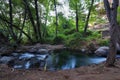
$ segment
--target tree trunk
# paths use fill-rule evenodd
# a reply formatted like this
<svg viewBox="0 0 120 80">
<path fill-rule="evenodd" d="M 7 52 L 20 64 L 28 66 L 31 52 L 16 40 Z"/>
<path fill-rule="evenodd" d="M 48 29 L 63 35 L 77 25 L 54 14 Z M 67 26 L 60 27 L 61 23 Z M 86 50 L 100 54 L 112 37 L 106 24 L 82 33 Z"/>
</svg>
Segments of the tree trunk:
<svg viewBox="0 0 120 80">
<path fill-rule="evenodd" d="M 49 9 L 50 1 L 47 1 L 47 6 L 46 4 L 47 9 L 46 7 L 46 13 L 45 22 L 45 26 L 43 31 L 43 35 L 42 35 L 44 38 L 48 35 L 47 30 L 47 22 L 49 13 Z"/>
<path fill-rule="evenodd" d="M 17 40 L 17 36 L 15 34 L 13 30 L 13 24 L 12 26 L 13 22 L 12 9 L 12 0 L 9 0 L 9 10 L 10 22 L 9 26 L 10 28 L 9 27 L 11 36 L 12 37 L 15 42 Z"/>
<path fill-rule="evenodd" d="M 27 11 L 25 7 L 24 14 L 24 19 L 23 20 L 21 29 L 20 34 L 18 37 L 18 41 L 17 42 L 21 43 L 22 37 L 22 31 L 23 31 L 26 19 L 26 15 Z"/>
<path fill-rule="evenodd" d="M 36 16 L 37 26 L 37 30 L 38 40 L 40 40 L 40 43 L 42 41 L 41 32 L 40 22 L 39 17 L 38 6 L 38 2 L 37 4 L 38 0 L 35 0 L 35 4 Z"/>
<path fill-rule="evenodd" d="M 86 20 L 84 31 L 84 34 L 86 34 L 88 26 L 88 24 L 90 16 L 92 9 L 94 1 L 94 0 L 91 1 L 91 6 L 90 6 L 88 14 Z"/>
<path fill-rule="evenodd" d="M 118 29 L 117 16 L 117 11 L 119 0 L 113 0 L 113 4 L 111 8 L 110 9 L 110 5 L 108 1 L 109 0 L 104 0 L 104 4 L 106 11 L 107 15 L 110 25 L 110 52 L 107 57 L 106 64 L 106 66 L 113 66 L 115 62 L 116 55 L 117 51 L 116 46 L 118 45 L 116 45 L 118 42 L 118 36 L 119 38 L 118 33 L 119 35 L 119 30 L 116 29 Z"/>
<path fill-rule="evenodd" d="M 32 43 L 33 41 L 30 36 L 17 26 L 13 24 L 12 23 L 12 27 L 13 27 L 20 31 L 25 35 L 26 35 L 27 39 L 28 38 Z M 10 24 L 10 22 L 6 19 L 1 17 L 3 16 L 0 16 L 0 18 L 3 22 L 4 22 L 8 24 Z"/>
<path fill-rule="evenodd" d="M 29 17 L 32 25 L 33 27 L 35 38 L 37 42 L 38 40 L 38 35 L 35 33 L 37 33 L 37 29 L 35 24 L 33 16 L 28 3 L 27 0 L 22 0 L 24 1 L 24 5 L 25 5 L 28 12 Z"/>
<path fill-rule="evenodd" d="M 117 50 L 117 48 L 116 45 L 117 47 L 116 43 L 117 45 L 116 36 L 117 38 L 116 34 L 117 36 L 116 31 L 116 27 L 117 25 L 113 23 L 114 24 L 110 26 L 110 49 L 109 53 L 107 57 L 106 64 L 106 66 L 114 66 L 116 56 Z"/>
<path fill-rule="evenodd" d="M 79 24 L 78 22 L 79 22 L 78 14 L 78 10 L 77 6 L 78 6 L 76 2 L 76 32 L 80 31 L 79 30 L 78 28 Z"/>
<path fill-rule="evenodd" d="M 54 6 L 56 17 L 56 24 L 55 22 L 56 26 L 55 32 L 56 38 L 57 36 L 58 32 L 57 34 L 58 28 L 58 18 L 56 5 L 56 0 L 54 0 Z"/>
</svg>

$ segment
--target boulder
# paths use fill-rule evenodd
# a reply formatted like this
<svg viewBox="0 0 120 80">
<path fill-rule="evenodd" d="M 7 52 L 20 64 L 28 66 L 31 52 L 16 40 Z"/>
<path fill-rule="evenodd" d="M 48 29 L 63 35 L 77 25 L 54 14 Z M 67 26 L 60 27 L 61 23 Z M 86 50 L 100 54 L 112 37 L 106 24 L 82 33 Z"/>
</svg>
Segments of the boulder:
<svg viewBox="0 0 120 80">
<path fill-rule="evenodd" d="M 95 55 L 103 57 L 106 57 L 108 55 L 109 51 L 109 47 L 105 46 L 98 48 L 95 52 L 94 51 Z"/>
<path fill-rule="evenodd" d="M 40 49 L 36 52 L 38 53 L 43 54 L 48 54 L 48 50 L 46 49 Z"/>
</svg>

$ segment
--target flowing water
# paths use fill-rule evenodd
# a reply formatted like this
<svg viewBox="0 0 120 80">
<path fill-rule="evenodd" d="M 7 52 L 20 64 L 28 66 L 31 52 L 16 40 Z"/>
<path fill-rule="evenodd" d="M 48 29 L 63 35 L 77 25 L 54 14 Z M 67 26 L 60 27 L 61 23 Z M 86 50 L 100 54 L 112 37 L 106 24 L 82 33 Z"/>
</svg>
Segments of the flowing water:
<svg viewBox="0 0 120 80">
<path fill-rule="evenodd" d="M 3 64 L 8 64 L 8 66 L 18 69 L 23 69 L 38 68 L 42 68 L 46 67 L 47 69 L 52 71 L 57 70 L 62 70 L 76 68 L 82 66 L 84 66 L 92 64 L 97 64 L 102 62 L 106 60 L 106 58 L 104 57 L 90 56 L 86 55 L 83 53 L 76 52 L 66 51 L 59 51 L 61 52 L 57 52 L 49 54 L 50 53 L 46 54 L 30 53 L 13 53 L 10 55 L 5 56 L 4 54 L 4 56 L 0 56 L 0 63 Z"/>
</svg>

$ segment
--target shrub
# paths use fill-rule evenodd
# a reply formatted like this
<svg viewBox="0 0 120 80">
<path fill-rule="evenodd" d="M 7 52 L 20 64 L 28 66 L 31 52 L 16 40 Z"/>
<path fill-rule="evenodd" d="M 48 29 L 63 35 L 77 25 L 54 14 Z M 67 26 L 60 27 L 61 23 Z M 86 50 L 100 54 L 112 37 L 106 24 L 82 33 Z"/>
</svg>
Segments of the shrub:
<svg viewBox="0 0 120 80">
<path fill-rule="evenodd" d="M 64 34 L 67 35 L 69 35 L 75 33 L 77 31 L 74 29 L 66 29 L 65 31 L 64 29 Z"/>
<path fill-rule="evenodd" d="M 67 47 L 68 46 L 72 48 L 80 47 L 81 46 L 81 42 L 85 40 L 85 39 L 82 35 L 81 33 L 77 32 L 73 34 L 68 36 L 65 43 Z"/>
<path fill-rule="evenodd" d="M 103 46 L 108 46 L 109 44 L 109 40 L 107 39 L 103 39 L 98 41 L 98 45 Z"/>
<path fill-rule="evenodd" d="M 56 37 L 54 37 L 53 42 L 53 44 L 63 44 L 65 39 L 65 36 L 63 35 L 59 35 Z"/>
</svg>

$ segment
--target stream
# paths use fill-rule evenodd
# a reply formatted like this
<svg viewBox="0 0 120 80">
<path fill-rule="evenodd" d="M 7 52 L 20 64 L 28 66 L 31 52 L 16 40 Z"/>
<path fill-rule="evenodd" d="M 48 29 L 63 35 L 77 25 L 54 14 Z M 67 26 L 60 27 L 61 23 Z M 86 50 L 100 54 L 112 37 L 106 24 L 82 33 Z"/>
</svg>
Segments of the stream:
<svg viewBox="0 0 120 80">
<path fill-rule="evenodd" d="M 49 70 L 52 71 L 59 70 L 63 70 L 76 68 L 81 66 L 85 66 L 93 64 L 97 64 L 102 62 L 106 60 L 106 58 L 104 57 L 90 56 L 86 55 L 83 53 L 76 52 L 66 51 L 61 51 L 59 52 L 54 52 L 50 54 L 48 53 L 44 54 L 36 53 L 27 53 L 29 52 L 21 53 L 13 53 L 9 55 L 0 55 L 0 64 L 6 64 L 10 67 L 17 69 L 25 69 L 38 68 L 42 69 L 46 67 L 48 71 Z"/>
</svg>

